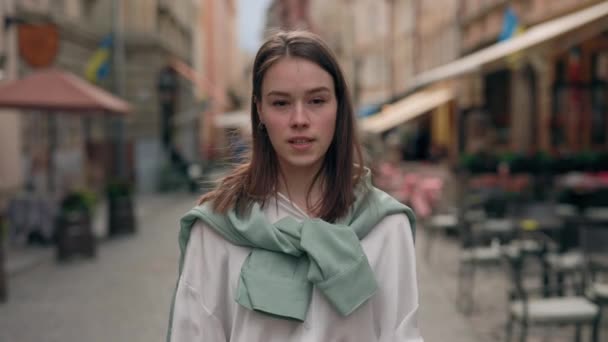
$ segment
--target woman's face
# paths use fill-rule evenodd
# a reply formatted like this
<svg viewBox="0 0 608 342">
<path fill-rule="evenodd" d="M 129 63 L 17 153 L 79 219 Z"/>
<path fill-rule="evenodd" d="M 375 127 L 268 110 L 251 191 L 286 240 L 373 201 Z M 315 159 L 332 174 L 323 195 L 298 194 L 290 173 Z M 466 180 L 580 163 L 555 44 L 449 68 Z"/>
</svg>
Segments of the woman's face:
<svg viewBox="0 0 608 342">
<path fill-rule="evenodd" d="M 265 125 L 267 133 L 278 157 L 280 166 L 284 171 L 298 169 L 305 169 L 315 173 L 322 165 L 324 157 L 331 143 L 334 134 L 337 112 L 337 101 L 332 76 L 316 64 L 303 58 L 291 57 L 283 57 L 267 70 L 262 83 L 261 99 L 256 103 L 261 122 Z"/>
</svg>

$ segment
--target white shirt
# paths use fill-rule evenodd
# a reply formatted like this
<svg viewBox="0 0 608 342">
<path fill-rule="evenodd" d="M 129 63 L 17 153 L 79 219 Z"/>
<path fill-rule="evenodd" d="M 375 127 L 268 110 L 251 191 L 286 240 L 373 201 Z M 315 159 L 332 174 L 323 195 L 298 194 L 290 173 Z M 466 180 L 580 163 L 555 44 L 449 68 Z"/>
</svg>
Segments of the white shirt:
<svg viewBox="0 0 608 342">
<path fill-rule="evenodd" d="M 347 317 L 341 316 L 315 287 L 306 320 L 302 322 L 280 319 L 250 310 L 238 304 L 234 299 L 242 265 L 252 248 L 235 246 L 228 242 L 219 234 L 199 221 L 193 227 L 186 252 L 183 271 L 179 281 L 175 301 L 171 342 L 289 342 L 391 342 L 396 341 L 423 342 L 417 328 L 416 315 L 418 307 L 418 293 L 415 266 L 415 254 L 412 234 L 409 222 L 404 213 L 385 217 L 361 242 L 378 282 L 378 290 L 372 297 Z M 296 219 L 307 219 L 307 214 L 289 201 L 285 196 L 279 194 L 277 200 L 270 203 L 264 208 L 264 213 L 270 222 L 275 222 L 288 215 Z"/>
</svg>

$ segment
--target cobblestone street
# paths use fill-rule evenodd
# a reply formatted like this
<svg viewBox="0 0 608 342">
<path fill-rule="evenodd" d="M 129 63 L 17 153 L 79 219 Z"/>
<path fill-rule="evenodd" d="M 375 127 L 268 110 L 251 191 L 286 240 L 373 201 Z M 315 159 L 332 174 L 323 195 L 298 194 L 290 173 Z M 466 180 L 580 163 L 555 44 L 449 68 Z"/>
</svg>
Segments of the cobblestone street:
<svg viewBox="0 0 608 342">
<path fill-rule="evenodd" d="M 177 261 L 177 219 L 195 202 L 195 196 L 184 195 L 156 197 L 144 208 L 138 209 L 140 225 L 136 236 L 104 241 L 100 244 L 98 256 L 93 262 L 78 260 L 61 266 L 55 263 L 52 251 L 47 251 L 45 260 L 35 267 L 9 277 L 9 302 L 0 306 L 0 342 L 71 342 L 120 341 L 131 342 L 164 340 L 170 297 L 174 286 Z M 502 272 L 495 270 L 480 271 L 476 288 L 477 309 L 469 319 L 455 310 L 458 248 L 454 240 L 438 239 L 431 259 L 428 263 L 422 256 L 426 236 L 423 227 L 419 227 L 417 245 L 419 257 L 418 266 L 421 305 L 419 325 L 426 342 L 476 342 L 499 341 L 504 330 L 506 285 Z M 571 341 L 571 330 L 566 330 L 565 338 L 549 335 L 543 330 L 536 336 L 547 337 L 546 341 Z"/>
<path fill-rule="evenodd" d="M 139 232 L 134 236 L 101 242 L 95 261 L 78 260 L 66 265 L 56 265 L 51 252 L 48 259 L 38 266 L 9 279 L 9 302 L 0 306 L 0 342 L 66 342 L 125 341 L 162 341 L 166 330 L 170 296 L 174 287 L 177 262 L 177 220 L 196 201 L 194 196 L 171 196 L 155 199 L 155 205 L 139 213 Z"/>
</svg>

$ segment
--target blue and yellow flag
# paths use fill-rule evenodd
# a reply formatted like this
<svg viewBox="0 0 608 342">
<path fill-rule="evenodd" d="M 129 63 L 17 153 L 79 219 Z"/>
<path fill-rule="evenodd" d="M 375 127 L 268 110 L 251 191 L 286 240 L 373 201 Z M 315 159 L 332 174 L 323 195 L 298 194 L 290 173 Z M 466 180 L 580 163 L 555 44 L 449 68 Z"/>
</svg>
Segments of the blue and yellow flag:
<svg viewBox="0 0 608 342">
<path fill-rule="evenodd" d="M 499 36 L 499 41 L 504 41 L 509 39 L 519 34 L 524 30 L 520 23 L 518 16 L 512 8 L 507 8 L 504 15 L 503 20 L 503 24 L 501 32 Z"/>
<path fill-rule="evenodd" d="M 105 79 L 109 75 L 111 62 L 111 53 L 113 42 L 113 34 L 107 34 L 100 43 L 97 49 L 93 55 L 87 63 L 85 71 L 85 76 L 90 82 L 97 83 L 101 80 Z"/>
<path fill-rule="evenodd" d="M 521 34 L 524 32 L 524 28 L 521 24 L 519 19 L 517 15 L 513 9 L 510 7 L 506 9 L 503 20 L 503 24 L 501 32 L 499 36 L 499 40 L 500 42 L 508 40 Z M 509 55 L 506 59 L 507 63 L 510 68 L 515 69 L 522 65 L 522 60 L 523 54 L 520 52 L 516 52 Z"/>
</svg>

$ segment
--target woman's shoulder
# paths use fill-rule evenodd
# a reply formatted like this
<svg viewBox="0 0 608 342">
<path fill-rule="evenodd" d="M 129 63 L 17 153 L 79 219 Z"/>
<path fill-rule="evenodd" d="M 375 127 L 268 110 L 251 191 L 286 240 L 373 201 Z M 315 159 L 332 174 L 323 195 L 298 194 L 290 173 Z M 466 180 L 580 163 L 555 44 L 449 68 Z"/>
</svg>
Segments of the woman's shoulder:
<svg viewBox="0 0 608 342">
<path fill-rule="evenodd" d="M 239 256 L 246 256 L 250 249 L 250 248 L 233 244 L 229 241 L 220 233 L 201 220 L 197 220 L 193 225 L 189 233 L 189 236 L 187 244 L 187 250 L 189 254 L 194 250 L 199 251 L 194 254 L 198 254 L 202 258 L 209 256 L 216 260 L 226 257 Z"/>
<path fill-rule="evenodd" d="M 225 240 L 217 231 L 213 229 L 207 224 L 200 220 L 196 220 L 193 225 L 190 232 L 190 238 L 191 240 L 195 239 L 200 241 L 205 240 L 211 240 L 213 243 L 218 244 Z"/>
<path fill-rule="evenodd" d="M 413 253 L 411 251 L 415 250 L 413 232 L 407 215 L 400 213 L 396 213 L 384 217 L 361 242 L 363 248 L 372 265 L 379 266 L 385 258 L 390 256 L 398 258 L 402 258 L 404 255 Z"/>
<path fill-rule="evenodd" d="M 416 223 L 416 216 L 413 210 L 409 207 L 393 197 L 389 194 L 373 186 L 368 189 L 368 200 L 366 205 L 384 213 L 384 218 L 378 225 L 386 226 L 385 225 L 393 226 L 397 224 L 401 226 L 406 225 L 411 231 L 413 236 L 415 235 Z"/>
<path fill-rule="evenodd" d="M 386 216 L 374 227 L 373 232 L 376 232 L 376 234 L 386 234 L 390 235 L 407 233 L 412 232 L 413 228 L 409 217 L 404 213 L 394 213 Z"/>
</svg>

